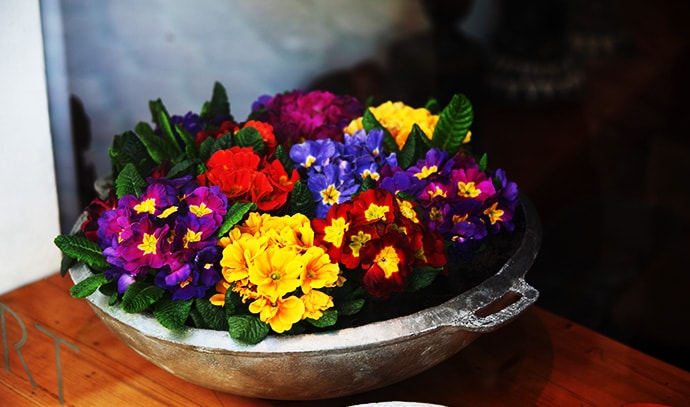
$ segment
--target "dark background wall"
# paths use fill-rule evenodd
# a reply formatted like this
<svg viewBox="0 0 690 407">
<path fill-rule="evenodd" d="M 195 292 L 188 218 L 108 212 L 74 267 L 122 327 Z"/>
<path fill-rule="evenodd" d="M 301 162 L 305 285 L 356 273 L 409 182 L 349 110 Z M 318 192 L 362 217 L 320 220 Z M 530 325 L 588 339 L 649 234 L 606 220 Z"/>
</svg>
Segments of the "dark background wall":
<svg viewBox="0 0 690 407">
<path fill-rule="evenodd" d="M 690 370 L 690 301 L 689 238 L 690 138 L 690 6 L 684 1 L 540 0 L 510 0 L 493 2 L 493 27 L 486 41 L 477 41 L 457 28 L 474 6 L 472 1 L 425 1 L 433 30 L 389 47 L 385 66 L 363 63 L 350 70 L 331 73 L 313 84 L 363 96 L 373 94 L 379 99 L 398 98 L 421 106 L 431 94 L 444 101 L 457 91 L 469 95 L 477 115 L 472 138 L 478 149 L 488 153 L 490 166 L 504 168 L 538 207 L 543 222 L 543 248 L 527 279 L 542 292 L 538 305 L 681 367 Z"/>
</svg>

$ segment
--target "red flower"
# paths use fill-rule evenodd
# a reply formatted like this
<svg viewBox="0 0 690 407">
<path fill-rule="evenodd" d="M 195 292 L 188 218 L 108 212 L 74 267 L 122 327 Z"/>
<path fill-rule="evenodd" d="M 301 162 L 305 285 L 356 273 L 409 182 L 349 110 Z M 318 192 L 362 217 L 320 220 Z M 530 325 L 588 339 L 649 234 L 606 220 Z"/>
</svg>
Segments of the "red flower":
<svg viewBox="0 0 690 407">
<path fill-rule="evenodd" d="M 104 201 L 98 198 L 93 199 L 86 208 L 87 215 L 87 219 L 81 224 L 80 228 L 84 233 L 86 238 L 91 241 L 96 242 L 98 241 L 98 220 L 103 212 L 117 208 L 117 199 L 112 192 Z"/>
<path fill-rule="evenodd" d="M 265 144 L 265 153 L 267 157 L 271 157 L 275 151 L 277 144 L 276 138 L 274 132 L 273 126 L 267 123 L 262 122 L 254 120 L 249 120 L 244 124 L 243 128 L 252 127 L 256 129 L 260 134 Z"/>
<path fill-rule="evenodd" d="M 256 203 L 259 210 L 269 211 L 277 209 L 284 205 L 299 176 L 295 169 L 289 177 L 279 160 L 267 161 L 260 158 L 251 147 L 235 147 L 215 152 L 206 163 L 207 171 L 197 176 L 197 181 L 202 185 L 217 185 L 230 200 L 249 201 Z"/>
<path fill-rule="evenodd" d="M 407 245 L 409 241 L 403 233 L 396 231 L 391 231 L 382 238 L 376 240 L 362 249 L 363 267 L 365 271 L 361 281 L 370 294 L 379 297 L 386 298 L 395 292 L 403 292 L 408 283 L 411 270 L 411 254 L 413 250 Z"/>
</svg>

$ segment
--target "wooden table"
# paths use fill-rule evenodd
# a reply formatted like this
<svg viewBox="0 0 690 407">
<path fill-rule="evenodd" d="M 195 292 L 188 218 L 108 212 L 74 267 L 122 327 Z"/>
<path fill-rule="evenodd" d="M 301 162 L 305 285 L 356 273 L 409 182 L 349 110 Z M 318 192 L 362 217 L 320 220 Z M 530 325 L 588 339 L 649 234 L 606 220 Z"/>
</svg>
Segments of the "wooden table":
<svg viewBox="0 0 690 407">
<path fill-rule="evenodd" d="M 310 402 L 296 402 L 250 399 L 209 390 L 184 382 L 145 360 L 114 337 L 102 324 L 84 301 L 71 298 L 68 293 L 72 280 L 55 275 L 0 296 L 0 332 L 5 369 L 0 370 L 0 406 L 55 405 L 93 406 L 97 405 L 168 406 L 275 406 L 341 406 L 393 400 L 425 402 L 453 406 L 631 406 L 649 405 L 690 406 L 690 373 L 660 361 L 539 308 L 532 307 L 511 324 L 480 338 L 449 360 L 407 381 L 381 389 L 345 398 Z"/>
</svg>

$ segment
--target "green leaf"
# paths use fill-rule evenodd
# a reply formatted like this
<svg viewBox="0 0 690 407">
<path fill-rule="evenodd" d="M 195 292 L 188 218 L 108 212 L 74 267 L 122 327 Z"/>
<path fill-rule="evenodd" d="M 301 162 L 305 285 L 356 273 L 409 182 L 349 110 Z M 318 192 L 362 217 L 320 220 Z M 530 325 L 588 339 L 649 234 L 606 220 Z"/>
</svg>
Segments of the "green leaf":
<svg viewBox="0 0 690 407">
<path fill-rule="evenodd" d="M 294 163 L 290 157 L 289 158 L 289 153 L 285 150 L 283 146 L 279 144 L 276 148 L 275 152 L 275 156 L 281 163 L 288 174 L 290 174 L 294 168 Z"/>
<path fill-rule="evenodd" d="M 301 213 L 311 219 L 315 217 L 316 209 L 316 203 L 311 192 L 305 182 L 300 180 L 295 183 L 289 199 L 289 214 L 293 215 L 297 213 Z"/>
<path fill-rule="evenodd" d="M 338 311 L 332 308 L 323 312 L 323 315 L 319 319 L 315 320 L 316 319 L 307 318 L 307 322 L 314 326 L 318 328 L 326 328 L 335 325 L 338 319 Z"/>
<path fill-rule="evenodd" d="M 153 120 L 161 131 L 162 137 L 165 141 L 165 148 L 168 153 L 168 158 L 173 158 L 182 153 L 182 149 L 179 144 L 173 128 L 172 128 L 169 115 L 160 98 L 149 102 L 149 106 Z"/>
<path fill-rule="evenodd" d="M 424 107 L 432 114 L 438 114 L 441 108 L 440 105 L 436 99 L 432 98 L 427 101 L 427 102 Z"/>
<path fill-rule="evenodd" d="M 108 282 L 106 277 L 103 273 L 99 273 L 88 277 L 70 288 L 70 293 L 72 297 L 77 298 L 83 298 L 87 297 L 92 294 L 102 285 Z"/>
<path fill-rule="evenodd" d="M 484 172 L 485 172 L 488 164 L 488 158 L 486 153 L 484 153 L 480 159 L 479 162 L 479 171 Z"/>
<path fill-rule="evenodd" d="M 463 94 L 455 94 L 451 100 L 441 113 L 432 138 L 432 144 L 437 147 L 447 152 L 451 156 L 457 153 L 468 132 L 473 120 L 473 110 L 470 102 Z"/>
<path fill-rule="evenodd" d="M 228 332 L 232 338 L 245 343 L 252 344 L 260 343 L 269 333 L 269 326 L 260 320 L 258 316 L 250 315 L 233 315 L 228 318 Z"/>
<path fill-rule="evenodd" d="M 223 85 L 219 82 L 215 81 L 211 101 L 206 102 L 202 108 L 201 117 L 208 119 L 214 118 L 220 115 L 230 115 L 230 102 L 229 104 L 227 93 Z"/>
<path fill-rule="evenodd" d="M 357 192 L 357 194 L 359 194 L 375 187 L 376 187 L 377 181 L 375 181 L 372 177 L 368 176 L 366 176 L 363 180 Z"/>
<path fill-rule="evenodd" d="M 192 158 L 198 157 L 199 152 L 198 147 L 196 143 L 195 137 L 188 132 L 185 128 L 178 124 L 179 125 L 175 125 L 175 130 L 180 137 L 184 144 L 187 157 Z"/>
<path fill-rule="evenodd" d="M 359 312 L 367 301 L 363 298 L 358 298 L 349 301 L 345 301 L 340 304 L 338 308 L 341 314 L 346 316 L 350 316 L 355 314 Z"/>
<path fill-rule="evenodd" d="M 189 316 L 193 300 L 173 300 L 168 296 L 164 296 L 161 300 L 156 303 L 153 309 L 153 313 L 159 323 L 170 330 L 176 330 L 183 327 Z"/>
<path fill-rule="evenodd" d="M 177 163 L 171 168 L 166 177 L 169 178 L 178 178 L 186 175 L 190 175 L 194 176 L 198 175 L 197 171 L 201 162 L 197 159 L 187 159 Z"/>
<path fill-rule="evenodd" d="M 54 240 L 54 244 L 61 250 L 63 254 L 79 262 L 82 262 L 91 268 L 97 271 L 103 271 L 112 267 L 107 261 L 105 256 L 103 255 L 101 247 L 98 244 L 87 239 L 82 235 L 71 235 L 63 234 L 57 236 Z"/>
<path fill-rule="evenodd" d="M 223 236 L 229 232 L 236 224 L 242 220 L 247 213 L 256 209 L 256 204 L 252 202 L 235 202 L 228 210 L 224 217 L 223 222 L 215 235 L 219 238 Z"/>
<path fill-rule="evenodd" d="M 205 163 L 215 151 L 213 150 L 216 140 L 210 137 L 203 141 L 199 147 L 199 158 Z"/>
<path fill-rule="evenodd" d="M 204 324 L 210 329 L 225 331 L 229 330 L 227 318 L 223 307 L 213 305 L 208 299 L 202 298 L 195 299 L 195 307 Z"/>
<path fill-rule="evenodd" d="M 73 266 L 78 262 L 73 258 L 67 255 L 63 255 L 61 259 L 60 268 L 60 273 L 61 277 L 64 277 L 72 266 Z"/>
<path fill-rule="evenodd" d="M 118 199 L 130 194 L 139 197 L 147 184 L 143 177 L 139 174 L 134 165 L 130 163 L 126 165 L 115 180 L 115 188 Z"/>
<path fill-rule="evenodd" d="M 130 130 L 122 134 L 114 136 L 112 145 L 108 151 L 112 167 L 112 176 L 116 178 L 120 171 L 129 163 L 134 163 L 141 173 L 148 173 L 156 166 L 151 158 L 145 146 L 136 134 Z"/>
<path fill-rule="evenodd" d="M 249 126 L 250 127 L 245 127 L 238 131 L 235 135 L 236 144 L 241 147 L 249 147 L 253 148 L 255 152 L 259 155 L 263 155 L 265 150 L 265 143 L 262 138 L 258 130 L 253 127 Z"/>
<path fill-rule="evenodd" d="M 148 123 L 140 122 L 135 126 L 135 130 L 146 149 L 148 154 L 156 164 L 160 164 L 176 155 L 175 150 L 170 148 L 165 139 L 157 135 Z"/>
<path fill-rule="evenodd" d="M 122 298 L 122 308 L 125 312 L 132 313 L 138 313 L 143 311 L 156 302 L 162 297 L 165 291 L 161 288 L 152 284 L 143 282 L 135 282 L 129 285 Z"/>
<path fill-rule="evenodd" d="M 400 150 L 395 140 L 387 129 L 379 122 L 371 111 L 367 108 L 364 112 L 363 116 L 362 123 L 364 129 L 367 133 L 374 129 L 379 129 L 384 131 L 384 136 L 383 145 L 386 150 L 392 153 L 396 153 Z"/>
<path fill-rule="evenodd" d="M 431 285 L 441 270 L 441 268 L 427 267 L 415 267 L 411 275 L 409 284 L 406 291 L 412 292 Z"/>
<path fill-rule="evenodd" d="M 397 156 L 398 164 L 403 168 L 408 168 L 419 160 L 424 158 L 431 145 L 429 138 L 425 134 L 419 126 L 415 122 L 403 147 Z"/>
<path fill-rule="evenodd" d="M 200 147 L 200 152 L 199 154 L 202 161 L 205 162 L 216 152 L 222 150 L 228 149 L 234 145 L 234 136 L 230 133 L 226 133 L 218 139 L 214 139 L 210 137 L 205 140 L 202 143 Z"/>
</svg>

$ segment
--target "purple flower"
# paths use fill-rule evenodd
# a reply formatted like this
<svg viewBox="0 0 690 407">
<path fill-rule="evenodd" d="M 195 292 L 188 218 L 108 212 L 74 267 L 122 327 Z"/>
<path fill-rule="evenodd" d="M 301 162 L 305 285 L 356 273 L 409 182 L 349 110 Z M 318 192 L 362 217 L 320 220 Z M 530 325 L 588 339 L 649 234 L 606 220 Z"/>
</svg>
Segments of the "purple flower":
<svg viewBox="0 0 690 407">
<path fill-rule="evenodd" d="M 303 168 L 308 172 L 322 172 L 324 167 L 336 161 L 340 158 L 342 148 L 341 144 L 329 139 L 322 139 L 318 140 L 307 140 L 302 143 L 293 145 L 290 150 L 290 158 L 297 164 Z"/>
<path fill-rule="evenodd" d="M 221 255 L 221 249 L 217 246 L 213 245 L 198 251 L 192 259 L 188 262 L 176 264 L 176 268 L 168 267 L 163 269 L 156 274 L 155 280 L 155 284 L 164 289 L 172 293 L 172 300 L 186 300 L 194 298 L 203 298 L 210 287 L 214 286 L 220 279 L 219 265 L 218 265 Z"/>
<path fill-rule="evenodd" d="M 323 169 L 323 173 L 317 173 L 310 175 L 307 181 L 307 185 L 313 196 L 317 204 L 317 211 L 316 216 L 323 219 L 332 205 L 336 203 L 342 203 L 351 198 L 351 195 L 358 191 L 360 185 L 355 183 L 349 163 L 342 161 L 340 167 L 333 164 L 327 166 Z"/>
</svg>

